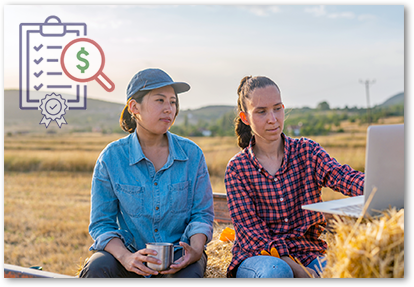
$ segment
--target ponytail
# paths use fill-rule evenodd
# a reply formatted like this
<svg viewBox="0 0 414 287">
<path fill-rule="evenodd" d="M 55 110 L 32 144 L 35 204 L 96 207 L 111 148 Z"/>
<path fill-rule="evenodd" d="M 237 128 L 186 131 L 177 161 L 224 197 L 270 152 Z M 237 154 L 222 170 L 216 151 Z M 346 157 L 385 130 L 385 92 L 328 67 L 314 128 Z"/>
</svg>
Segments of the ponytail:
<svg viewBox="0 0 414 287">
<path fill-rule="evenodd" d="M 129 101 L 134 100 L 138 103 L 142 103 L 142 101 L 144 97 L 149 91 L 139 91 L 129 98 L 121 114 L 119 121 L 119 123 L 122 129 L 126 132 L 133 133 L 136 128 L 137 124 L 135 118 L 133 114 L 129 109 Z"/>
<path fill-rule="evenodd" d="M 132 133 L 135 129 L 136 128 L 136 124 L 135 119 L 134 119 L 132 114 L 130 113 L 128 105 L 131 99 L 129 99 L 121 114 L 121 116 L 119 122 L 122 129 L 126 132 Z"/>
<path fill-rule="evenodd" d="M 244 90 L 245 83 L 252 77 L 250 76 L 245 76 L 241 81 L 237 90 L 238 96 L 239 96 L 237 101 L 238 107 L 238 114 L 236 118 L 235 119 L 235 132 L 237 136 L 237 142 L 240 148 L 244 149 L 244 148 L 248 147 L 249 144 L 252 137 L 252 131 L 250 126 L 245 124 L 241 119 L 239 115 L 240 111 L 246 111 L 244 100 L 246 97 L 246 92 L 245 94 Z"/>
<path fill-rule="evenodd" d="M 235 131 L 238 138 L 237 139 L 237 143 L 239 147 L 243 149 L 249 146 L 250 141 L 252 137 L 252 131 L 250 126 L 245 124 L 241 119 L 239 116 L 235 119 Z"/>
</svg>

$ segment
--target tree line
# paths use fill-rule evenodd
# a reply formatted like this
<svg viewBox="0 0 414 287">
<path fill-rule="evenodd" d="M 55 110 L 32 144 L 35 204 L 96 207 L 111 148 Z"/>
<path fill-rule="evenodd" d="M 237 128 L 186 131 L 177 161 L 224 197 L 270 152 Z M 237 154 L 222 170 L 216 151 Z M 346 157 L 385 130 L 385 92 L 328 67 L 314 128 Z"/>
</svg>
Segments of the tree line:
<svg viewBox="0 0 414 287">
<path fill-rule="evenodd" d="M 360 124 L 368 123 L 377 123 L 379 119 L 394 116 L 404 116 L 404 104 L 398 104 L 386 107 L 378 106 L 371 108 L 368 113 L 366 108 L 353 107 L 337 108 L 331 109 L 328 103 L 325 101 L 318 104 L 315 109 L 306 107 L 302 108 L 288 109 L 285 110 L 285 115 L 284 132 L 289 136 L 298 136 L 325 135 L 332 132 L 343 132 L 339 125 L 343 121 L 356 122 Z M 199 120 L 197 124 L 190 124 L 187 118 L 183 123 L 173 125 L 169 131 L 184 136 L 234 136 L 234 122 L 236 115 L 235 111 L 229 111 L 217 119 L 209 122 L 204 120 Z"/>
</svg>

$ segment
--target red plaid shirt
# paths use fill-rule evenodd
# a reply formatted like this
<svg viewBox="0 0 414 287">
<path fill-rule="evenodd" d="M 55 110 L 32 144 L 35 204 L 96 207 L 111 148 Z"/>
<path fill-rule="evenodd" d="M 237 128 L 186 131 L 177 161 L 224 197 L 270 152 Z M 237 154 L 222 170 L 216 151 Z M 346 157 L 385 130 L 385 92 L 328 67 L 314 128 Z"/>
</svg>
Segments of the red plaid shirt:
<svg viewBox="0 0 414 287">
<path fill-rule="evenodd" d="M 227 272 L 227 277 L 235 277 L 235 272 L 239 264 L 246 259 L 253 256 L 259 255 L 262 250 L 270 251 L 272 247 L 276 248 L 281 256 L 291 255 L 299 260 L 302 264 L 306 266 L 317 257 L 323 255 L 327 247 L 327 243 L 319 238 L 326 225 L 326 221 L 322 213 L 313 211 L 303 210 L 300 206 L 322 201 L 321 194 L 321 187 L 328 187 L 349 196 L 363 195 L 364 173 L 353 170 L 349 165 L 341 165 L 324 150 L 318 143 L 306 138 L 294 139 L 282 134 L 284 141 L 284 158 L 281 166 L 274 176 L 268 173 L 256 159 L 252 149 L 255 142 L 253 138 L 249 146 L 234 156 L 228 164 L 225 176 L 225 180 L 229 210 L 236 233 L 236 237 L 232 251 L 233 257 Z"/>
</svg>

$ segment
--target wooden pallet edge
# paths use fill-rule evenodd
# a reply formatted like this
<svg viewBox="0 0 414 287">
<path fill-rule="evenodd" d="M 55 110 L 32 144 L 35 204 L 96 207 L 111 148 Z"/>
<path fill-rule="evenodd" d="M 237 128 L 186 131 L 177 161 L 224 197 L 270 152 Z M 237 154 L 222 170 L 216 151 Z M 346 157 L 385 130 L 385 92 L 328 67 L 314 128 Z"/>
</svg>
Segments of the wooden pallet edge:
<svg viewBox="0 0 414 287">
<path fill-rule="evenodd" d="M 72 276 L 55 273 L 28 268 L 9 264 L 4 264 L 4 278 L 75 278 L 77 277 Z"/>
</svg>

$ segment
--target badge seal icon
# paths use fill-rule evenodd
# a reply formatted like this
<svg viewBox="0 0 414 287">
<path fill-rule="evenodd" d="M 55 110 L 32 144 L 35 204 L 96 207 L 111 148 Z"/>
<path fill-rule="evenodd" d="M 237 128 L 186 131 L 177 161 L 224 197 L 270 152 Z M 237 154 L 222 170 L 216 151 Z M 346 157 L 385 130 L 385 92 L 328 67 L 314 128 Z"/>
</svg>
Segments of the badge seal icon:
<svg viewBox="0 0 414 287">
<path fill-rule="evenodd" d="M 38 108 L 41 110 L 41 114 L 44 116 L 39 124 L 45 124 L 46 128 L 49 126 L 50 122 L 54 120 L 58 125 L 60 129 L 63 124 L 67 124 L 66 120 L 64 119 L 63 115 L 65 115 L 68 108 L 66 104 L 66 99 L 62 98 L 61 94 L 57 95 L 53 93 L 49 95 L 48 94 L 41 100 L 41 104 Z"/>
</svg>

